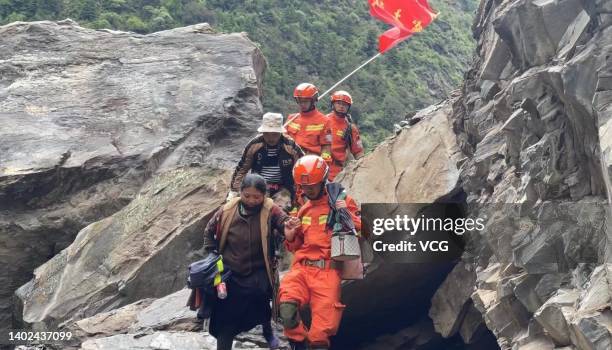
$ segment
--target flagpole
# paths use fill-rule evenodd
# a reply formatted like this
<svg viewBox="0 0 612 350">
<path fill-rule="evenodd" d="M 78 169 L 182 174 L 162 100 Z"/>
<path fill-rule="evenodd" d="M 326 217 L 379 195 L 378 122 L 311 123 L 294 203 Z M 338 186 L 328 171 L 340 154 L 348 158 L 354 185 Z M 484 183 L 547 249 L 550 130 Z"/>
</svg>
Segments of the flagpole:
<svg viewBox="0 0 612 350">
<path fill-rule="evenodd" d="M 324 94 L 319 95 L 319 99 L 327 94 L 336 87 L 355 73 L 371 62 L 383 54 L 379 52 L 374 56 L 369 59 L 357 68 L 350 73 L 335 84 L 323 93 Z M 299 113 L 291 119 L 286 121 L 283 126 L 286 127 L 294 120 L 299 116 Z"/>
<path fill-rule="evenodd" d="M 326 91 L 319 96 L 319 98 L 321 98 L 327 94 L 355 73 L 371 62 L 375 59 L 382 55 L 380 52 L 374 56 L 369 59 L 357 68 L 350 73 L 335 84 Z"/>
</svg>

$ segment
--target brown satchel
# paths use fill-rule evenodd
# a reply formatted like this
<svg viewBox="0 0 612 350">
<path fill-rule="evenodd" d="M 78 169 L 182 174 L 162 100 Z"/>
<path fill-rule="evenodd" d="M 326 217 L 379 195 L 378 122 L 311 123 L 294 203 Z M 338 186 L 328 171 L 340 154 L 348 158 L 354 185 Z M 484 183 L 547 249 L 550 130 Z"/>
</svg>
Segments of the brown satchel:
<svg viewBox="0 0 612 350">
<path fill-rule="evenodd" d="M 360 256 L 359 258 L 351 260 L 342 261 L 341 276 L 342 280 L 361 280 L 365 278 L 365 272 L 364 265 Z"/>
</svg>

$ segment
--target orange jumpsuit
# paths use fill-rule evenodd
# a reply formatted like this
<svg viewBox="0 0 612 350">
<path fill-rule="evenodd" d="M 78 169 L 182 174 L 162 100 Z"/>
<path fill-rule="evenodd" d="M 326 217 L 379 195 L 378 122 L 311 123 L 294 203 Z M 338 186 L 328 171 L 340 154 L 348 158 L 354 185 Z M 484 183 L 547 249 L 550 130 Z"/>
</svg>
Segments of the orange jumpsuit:
<svg viewBox="0 0 612 350">
<path fill-rule="evenodd" d="M 332 140 L 331 131 L 328 122 L 328 118 L 316 109 L 305 113 L 293 114 L 288 117 L 287 134 L 292 137 L 295 142 L 301 147 L 306 154 L 314 154 L 319 155 L 326 161 L 330 160 L 330 155 L 322 155 L 322 146 L 327 145 L 331 145 Z"/>
<path fill-rule="evenodd" d="M 310 330 L 306 329 L 302 321 L 294 329 L 285 329 L 285 335 L 292 341 L 300 342 L 306 339 L 314 346 L 329 347 L 329 337 L 336 334 L 345 306 L 340 301 L 341 276 L 338 270 L 330 267 L 331 259 L 331 230 L 326 227 L 327 217 L 330 211 L 327 193 L 315 200 L 310 200 L 300 208 L 297 216 L 301 218 L 302 226 L 298 230 L 293 241 L 284 242 L 289 251 L 294 252 L 293 262 L 290 270 L 282 279 L 279 292 L 280 303 L 286 302 L 295 303 L 300 308 L 310 303 L 312 318 Z M 348 195 L 345 200 L 357 231 L 361 230 L 361 222 L 357 203 Z M 325 260 L 325 268 L 304 265 L 305 260 Z"/>
<path fill-rule="evenodd" d="M 332 133 L 328 118 L 316 108 L 308 112 L 304 112 L 288 115 L 287 133 L 302 149 L 305 154 L 313 154 L 320 155 L 326 162 L 331 169 L 332 158 L 330 153 L 322 154 L 322 146 L 331 145 L 332 141 Z M 305 201 L 300 187 L 296 184 L 296 199 L 299 205 L 302 205 Z"/>
<path fill-rule="evenodd" d="M 349 150 L 354 156 L 364 151 L 358 128 L 355 123 L 351 123 L 351 133 L 352 141 L 350 145 L 348 145 L 345 136 L 348 126 L 348 122 L 346 118 L 337 115 L 333 112 L 327 115 L 332 134 L 332 142 L 331 151 L 332 161 L 330 167 L 330 171 L 329 180 L 332 181 L 335 177 L 343 168 L 347 158 L 347 150 Z"/>
</svg>

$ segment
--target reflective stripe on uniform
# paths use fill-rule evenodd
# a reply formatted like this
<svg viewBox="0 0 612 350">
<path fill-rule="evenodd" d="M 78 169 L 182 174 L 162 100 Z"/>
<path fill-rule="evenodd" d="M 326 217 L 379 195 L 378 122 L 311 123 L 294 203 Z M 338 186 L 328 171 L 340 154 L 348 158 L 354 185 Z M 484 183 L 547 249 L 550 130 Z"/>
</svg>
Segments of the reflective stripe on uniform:
<svg viewBox="0 0 612 350">
<path fill-rule="evenodd" d="M 293 122 L 290 122 L 288 125 L 288 127 L 298 130 L 300 130 L 301 129 L 301 125 L 297 123 Z"/>
<path fill-rule="evenodd" d="M 311 225 L 311 217 L 307 216 L 303 216 L 305 217 L 302 217 L 302 224 L 307 225 Z"/>
<path fill-rule="evenodd" d="M 323 124 L 309 124 L 311 125 L 307 125 L 305 130 L 308 131 L 319 131 L 323 130 L 325 125 Z"/>
<path fill-rule="evenodd" d="M 327 223 L 328 215 L 326 214 L 324 215 L 320 215 L 319 218 L 319 224 L 322 225 L 320 224 L 325 224 Z"/>
</svg>

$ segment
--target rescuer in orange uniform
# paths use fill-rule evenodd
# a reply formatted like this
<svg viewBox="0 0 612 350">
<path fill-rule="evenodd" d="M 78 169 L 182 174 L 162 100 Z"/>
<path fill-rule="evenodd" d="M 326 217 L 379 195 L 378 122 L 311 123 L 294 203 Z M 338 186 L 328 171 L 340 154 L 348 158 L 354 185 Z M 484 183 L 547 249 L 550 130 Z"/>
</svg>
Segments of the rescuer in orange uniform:
<svg viewBox="0 0 612 350">
<path fill-rule="evenodd" d="M 335 92 L 331 95 L 331 104 L 332 112 L 327 115 L 332 133 L 332 144 L 331 149 L 332 161 L 330 167 L 329 181 L 333 181 L 338 173 L 343 169 L 347 159 L 347 151 L 351 151 L 350 152 L 356 160 L 364 155 L 364 150 L 357 125 L 353 123 L 349 111 L 352 104 L 352 97 L 348 92 L 340 90 Z"/>
<path fill-rule="evenodd" d="M 298 217 L 289 219 L 285 224 L 286 247 L 294 253 L 291 269 L 282 279 L 279 294 L 279 308 L 280 318 L 293 349 L 306 349 L 306 341 L 314 349 L 329 349 L 329 337 L 336 334 L 345 306 L 340 301 L 341 274 L 336 263 L 331 260 L 331 239 L 332 229 L 327 226 L 327 218 L 330 211 L 326 186 L 329 168 L 322 158 L 314 155 L 307 155 L 298 160 L 293 171 L 294 181 L 302 186 L 304 193 L 309 200 L 299 210 Z M 349 195 L 344 200 L 336 200 L 336 208 L 347 208 L 358 232 L 361 227 L 358 205 Z M 299 317 L 299 310 L 306 304 L 310 305 L 312 319 L 310 329 L 306 329 Z"/>
<path fill-rule="evenodd" d="M 321 156 L 326 162 L 331 163 L 331 146 L 332 136 L 327 117 L 316 108 L 316 103 L 318 100 L 319 91 L 313 84 L 307 83 L 300 83 L 294 90 L 294 97 L 300 109 L 299 113 L 290 115 L 286 126 L 287 132 L 306 154 L 313 154 Z"/>
</svg>

